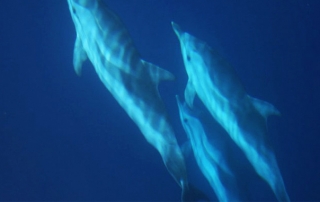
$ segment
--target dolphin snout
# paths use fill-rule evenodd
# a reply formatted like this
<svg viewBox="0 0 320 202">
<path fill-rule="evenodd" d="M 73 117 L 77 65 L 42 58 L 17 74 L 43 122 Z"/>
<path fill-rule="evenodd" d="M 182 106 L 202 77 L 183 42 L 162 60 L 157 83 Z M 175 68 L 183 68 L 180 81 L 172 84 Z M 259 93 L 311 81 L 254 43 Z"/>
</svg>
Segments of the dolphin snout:
<svg viewBox="0 0 320 202">
<path fill-rule="evenodd" d="M 174 96 L 176 97 L 176 100 L 179 108 L 182 107 L 182 103 L 178 95 Z"/>
<path fill-rule="evenodd" d="M 182 31 L 180 27 L 180 26 L 172 21 L 172 23 L 171 21 L 172 27 L 174 31 L 178 37 L 179 39 L 181 34 L 182 34 Z"/>
</svg>

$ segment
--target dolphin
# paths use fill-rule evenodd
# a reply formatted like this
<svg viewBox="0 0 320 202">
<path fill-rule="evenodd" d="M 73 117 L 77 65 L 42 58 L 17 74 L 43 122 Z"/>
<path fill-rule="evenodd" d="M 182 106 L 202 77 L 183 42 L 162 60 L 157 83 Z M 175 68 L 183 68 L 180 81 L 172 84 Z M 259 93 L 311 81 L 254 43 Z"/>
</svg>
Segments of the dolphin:
<svg viewBox="0 0 320 202">
<path fill-rule="evenodd" d="M 232 66 L 216 51 L 211 48 L 203 41 L 183 31 L 176 23 L 172 22 L 172 27 L 180 42 L 182 55 L 186 71 L 188 75 L 188 82 L 184 93 L 186 102 L 191 107 L 193 107 L 194 98 L 197 95 L 217 122 L 225 129 L 231 138 L 239 147 L 243 152 L 258 174 L 261 177 L 268 183 L 279 201 L 290 201 L 289 197 L 286 191 L 284 183 L 272 148 L 267 139 L 267 126 L 266 122 L 269 115 L 280 115 L 280 112 L 272 105 L 266 102 L 252 97 L 247 94 L 244 87 Z"/>
<path fill-rule="evenodd" d="M 165 107 L 158 91 L 158 85 L 160 81 L 167 80 L 173 80 L 174 76 L 169 72 L 141 59 L 127 30 L 117 15 L 112 12 L 101 0 L 68 0 L 69 8 L 76 32 L 76 38 L 74 50 L 73 65 L 77 74 L 80 75 L 83 62 L 89 59 L 94 67 L 100 79 L 104 85 L 138 127 L 146 139 L 160 154 L 167 169 L 182 189 L 182 200 L 188 200 L 187 196 L 192 196 L 192 192 L 196 188 L 189 186 L 186 171 L 185 161 L 178 144 Z"/>
<path fill-rule="evenodd" d="M 178 96 L 176 96 L 178 106 L 179 110 L 180 118 L 182 125 L 190 141 L 195 158 L 198 165 L 201 171 L 208 181 L 212 188 L 215 192 L 219 201 L 239 201 L 234 175 L 226 161 L 227 158 L 219 146 L 219 143 L 210 141 L 208 140 L 207 135 L 200 120 L 196 116 L 196 112 L 188 107 L 186 104 L 181 102 Z"/>
</svg>

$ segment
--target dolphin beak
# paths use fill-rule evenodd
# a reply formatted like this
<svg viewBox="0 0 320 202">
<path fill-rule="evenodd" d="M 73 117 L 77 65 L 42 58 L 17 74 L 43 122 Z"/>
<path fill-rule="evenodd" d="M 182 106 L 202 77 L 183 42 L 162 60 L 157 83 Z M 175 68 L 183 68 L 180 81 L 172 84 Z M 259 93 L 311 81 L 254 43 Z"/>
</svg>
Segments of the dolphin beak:
<svg viewBox="0 0 320 202">
<path fill-rule="evenodd" d="M 182 108 L 182 103 L 178 95 L 174 96 L 176 97 L 176 100 L 179 108 Z"/>
<path fill-rule="evenodd" d="M 182 35 L 182 30 L 181 30 L 179 25 L 173 22 L 171 22 L 172 26 L 172 27 L 174 31 L 180 40 L 181 33 Z"/>
<path fill-rule="evenodd" d="M 179 105 L 181 105 L 181 101 L 180 100 L 179 95 L 176 95 L 176 100 Z"/>
</svg>

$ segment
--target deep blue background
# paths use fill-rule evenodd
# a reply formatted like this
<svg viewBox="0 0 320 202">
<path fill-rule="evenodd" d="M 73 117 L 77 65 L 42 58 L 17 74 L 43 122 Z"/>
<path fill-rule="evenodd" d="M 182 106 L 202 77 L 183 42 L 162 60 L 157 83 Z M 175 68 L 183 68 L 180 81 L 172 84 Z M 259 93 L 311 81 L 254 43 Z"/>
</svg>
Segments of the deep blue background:
<svg viewBox="0 0 320 202">
<path fill-rule="evenodd" d="M 89 62 L 85 63 L 82 77 L 77 77 L 72 66 L 72 60 L 75 31 L 68 9 L 67 2 L 63 0 L 1 0 L 0 13 L 0 172 L 0 200 L 171 200 L 179 200 L 181 190 L 168 173 L 158 153 L 145 140 L 137 128 L 101 83 Z M 186 139 L 180 124 L 174 95 L 183 93 L 187 78 L 183 65 L 178 41 L 172 30 L 170 21 L 174 20 L 184 29 L 216 48 L 232 63 L 246 87 L 248 94 L 274 104 L 282 113 L 282 117 L 271 117 L 268 122 L 269 133 L 288 192 L 292 200 L 320 200 L 320 155 L 319 151 L 320 133 L 320 88 L 320 0 L 296 0 L 288 1 L 266 0 L 237 0 L 225 1 L 203 0 L 105 0 L 109 7 L 119 15 L 126 25 L 143 59 L 167 69 L 176 75 L 176 81 L 161 84 L 160 91 L 167 106 L 180 143 Z M 270 190 L 262 182 L 257 186 L 252 186 L 249 191 L 255 194 L 249 200 L 276 200 Z M 190 159 L 188 163 L 190 171 L 194 171 L 193 181 L 213 197 L 209 187 Z"/>
</svg>

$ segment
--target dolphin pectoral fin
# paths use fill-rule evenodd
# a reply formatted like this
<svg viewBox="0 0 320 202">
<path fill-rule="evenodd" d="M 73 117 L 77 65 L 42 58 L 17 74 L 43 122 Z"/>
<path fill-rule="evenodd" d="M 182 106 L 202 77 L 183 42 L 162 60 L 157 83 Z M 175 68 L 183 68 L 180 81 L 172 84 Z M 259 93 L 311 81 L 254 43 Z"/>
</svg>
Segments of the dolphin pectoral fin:
<svg viewBox="0 0 320 202">
<path fill-rule="evenodd" d="M 184 157 L 184 158 L 188 158 L 192 152 L 192 146 L 190 142 L 191 141 L 186 141 L 186 142 L 182 144 L 181 149 L 182 153 Z"/>
<path fill-rule="evenodd" d="M 210 201 L 209 197 L 202 191 L 197 188 L 189 183 L 188 185 L 183 187 L 181 199 L 181 201 L 185 202 L 186 201 Z"/>
<path fill-rule="evenodd" d="M 175 78 L 175 76 L 170 72 L 155 65 L 151 63 L 147 62 L 143 60 L 140 61 L 145 65 L 145 67 L 149 69 L 150 76 L 151 76 L 154 82 L 158 84 L 160 81 L 167 80 L 174 80 Z"/>
<path fill-rule="evenodd" d="M 271 104 L 265 101 L 255 98 L 248 96 L 251 101 L 253 105 L 266 120 L 268 116 L 273 115 L 281 115 L 281 113 Z"/>
<path fill-rule="evenodd" d="M 84 49 L 83 48 L 81 40 L 79 37 L 77 37 L 75 43 L 74 49 L 73 62 L 74 69 L 77 75 L 80 76 L 81 76 L 82 65 L 85 60 L 87 59 L 87 55 Z"/>
<path fill-rule="evenodd" d="M 185 100 L 187 104 L 190 108 L 193 108 L 193 103 L 196 93 L 196 92 L 189 78 L 184 94 L 185 98 Z"/>
</svg>

